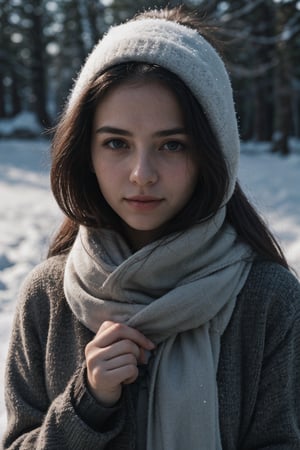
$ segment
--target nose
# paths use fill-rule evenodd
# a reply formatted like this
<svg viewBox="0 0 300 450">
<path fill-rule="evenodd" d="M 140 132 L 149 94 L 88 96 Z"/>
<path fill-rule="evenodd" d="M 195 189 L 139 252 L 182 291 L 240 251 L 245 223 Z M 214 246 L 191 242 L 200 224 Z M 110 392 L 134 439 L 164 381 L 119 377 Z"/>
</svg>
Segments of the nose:
<svg viewBox="0 0 300 450">
<path fill-rule="evenodd" d="M 130 182 L 141 186 L 145 186 L 150 184 L 154 184 L 158 179 L 158 175 L 155 163 L 150 155 L 145 154 L 145 152 L 141 152 L 136 154 L 134 158 L 130 174 Z"/>
</svg>

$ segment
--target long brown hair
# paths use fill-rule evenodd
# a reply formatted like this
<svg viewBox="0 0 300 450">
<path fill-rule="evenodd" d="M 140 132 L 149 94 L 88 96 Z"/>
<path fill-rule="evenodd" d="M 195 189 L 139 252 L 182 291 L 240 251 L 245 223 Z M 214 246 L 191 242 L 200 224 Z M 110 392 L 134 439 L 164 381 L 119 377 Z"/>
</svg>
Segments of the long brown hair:
<svg viewBox="0 0 300 450">
<path fill-rule="evenodd" d="M 162 236 L 177 231 L 183 231 L 190 226 L 215 214 L 220 207 L 229 182 L 229 175 L 224 157 L 209 123 L 201 107 L 185 84 L 174 74 L 159 66 L 152 64 L 130 62 L 116 65 L 97 75 L 85 88 L 74 104 L 64 114 L 58 126 L 53 140 L 52 151 L 51 185 L 55 197 L 66 217 L 49 249 L 49 257 L 68 251 L 74 241 L 80 224 L 90 227 L 104 227 L 121 231 L 121 221 L 105 200 L 99 188 L 96 177 L 92 170 L 90 147 L 91 143 L 92 123 L 96 107 L 107 92 L 122 83 L 159 81 L 174 93 L 182 109 L 186 128 L 194 143 L 192 157 L 201 168 L 197 185 L 191 199 L 179 214 L 163 227 Z M 288 266 L 280 247 L 273 236 L 247 199 L 238 182 L 234 193 L 227 205 L 227 219 L 236 230 L 241 239 L 252 247 L 261 258 L 277 262 L 285 267 Z M 149 11 L 137 17 L 161 17 L 179 22 L 202 31 L 202 21 L 197 19 L 195 15 L 189 15 L 180 8 Z M 205 27 L 206 39 L 208 34 Z"/>
</svg>

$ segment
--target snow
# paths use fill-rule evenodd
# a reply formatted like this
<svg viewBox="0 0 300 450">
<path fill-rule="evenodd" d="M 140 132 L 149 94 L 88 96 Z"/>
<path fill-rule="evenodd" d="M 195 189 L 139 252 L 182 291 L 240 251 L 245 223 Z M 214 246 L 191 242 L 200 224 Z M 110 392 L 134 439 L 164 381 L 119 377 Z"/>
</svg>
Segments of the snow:
<svg viewBox="0 0 300 450">
<path fill-rule="evenodd" d="M 299 189 L 300 155 L 293 154 L 287 158 L 267 153 L 258 153 L 252 154 L 242 153 L 240 171 L 240 176 L 241 183 L 248 196 L 259 212 L 261 213 L 284 250 L 289 263 L 300 277 L 300 193 Z"/>
<path fill-rule="evenodd" d="M 61 215 L 50 192 L 49 185 L 49 143 L 45 140 L 23 140 L 1 139 L 0 144 L 0 191 L 1 195 L 0 212 L 0 439 L 4 431 L 6 418 L 4 404 L 4 367 L 7 348 L 18 291 L 22 281 L 33 266 L 45 258 L 49 241 L 61 219 Z M 241 157 L 240 179 L 242 185 L 258 209 L 265 217 L 284 248 L 289 262 L 300 275 L 300 203 L 299 184 L 300 162 L 299 142 L 293 141 L 293 154 L 286 158 L 268 153 L 268 145 L 251 143 L 244 145 Z"/>
<path fill-rule="evenodd" d="M 46 256 L 47 244 L 59 221 L 60 214 L 49 190 L 49 171 L 48 142 L 44 140 L 28 141 L 0 140 L 0 191 L 1 195 L 0 206 L 0 387 L 0 439 L 5 425 L 5 414 L 3 392 L 4 363 L 18 290 L 22 281 L 31 268 Z"/>
<path fill-rule="evenodd" d="M 0 136 L 5 137 L 16 136 L 17 134 L 23 137 L 32 137 L 40 135 L 42 131 L 41 125 L 38 122 L 35 115 L 33 113 L 26 111 L 22 111 L 21 113 L 12 118 L 2 119 L 0 121 Z"/>
</svg>

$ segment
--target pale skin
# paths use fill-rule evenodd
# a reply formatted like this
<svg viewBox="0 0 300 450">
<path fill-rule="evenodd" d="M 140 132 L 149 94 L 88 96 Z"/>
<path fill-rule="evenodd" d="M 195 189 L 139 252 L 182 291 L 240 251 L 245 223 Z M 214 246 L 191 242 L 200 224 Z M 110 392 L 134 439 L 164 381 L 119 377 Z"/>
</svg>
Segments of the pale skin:
<svg viewBox="0 0 300 450">
<path fill-rule="evenodd" d="M 134 84 L 124 83 L 110 91 L 96 108 L 94 122 L 91 149 L 93 168 L 103 195 L 106 200 L 123 221 L 125 234 L 133 249 L 136 250 L 158 238 L 160 227 L 178 213 L 190 198 L 197 182 L 198 169 L 190 156 L 191 140 L 185 129 L 182 112 L 175 95 L 160 82 Z M 109 407 L 117 403 L 121 396 L 123 385 L 132 383 L 138 378 L 138 365 L 146 363 L 145 352 L 153 350 L 156 346 L 140 332 L 124 324 L 107 321 L 102 324 L 93 340 L 86 346 L 85 353 L 87 365 L 87 379 L 90 392 L 102 404 Z"/>
<path fill-rule="evenodd" d="M 122 390 L 122 385 L 133 383 L 136 379 L 138 375 L 138 364 L 146 364 L 145 354 L 145 350 L 151 351 L 155 348 L 155 344 L 153 343 L 137 330 L 124 324 L 107 321 L 102 324 L 93 340 L 86 346 L 85 353 L 87 364 L 87 373 L 89 388 L 94 397 L 102 404 L 109 407 L 117 403 L 121 396 Z"/>
</svg>

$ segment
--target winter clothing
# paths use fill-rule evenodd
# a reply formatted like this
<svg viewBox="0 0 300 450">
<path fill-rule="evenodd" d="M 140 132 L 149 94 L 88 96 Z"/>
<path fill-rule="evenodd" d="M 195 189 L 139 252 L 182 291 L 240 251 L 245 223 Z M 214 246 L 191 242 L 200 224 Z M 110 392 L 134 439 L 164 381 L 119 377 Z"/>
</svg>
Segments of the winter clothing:
<svg viewBox="0 0 300 450">
<path fill-rule="evenodd" d="M 218 413 L 218 399 L 216 377 L 220 347 L 220 338 L 227 326 L 234 308 L 237 296 L 244 284 L 251 268 L 252 252 L 249 247 L 239 241 L 234 230 L 224 221 L 225 213 L 224 208 L 212 218 L 187 230 L 146 246 L 134 254 L 119 234 L 108 230 L 95 230 L 82 227 L 68 258 L 65 275 L 65 294 L 72 310 L 80 321 L 96 333 L 104 320 L 120 321 L 139 330 L 158 345 L 150 374 L 149 404 L 147 434 L 147 448 L 152 450 L 196 448 L 200 437 L 203 447 L 207 450 L 221 449 Z M 180 404 L 174 396 L 174 391 L 185 392 Z M 187 413 L 193 411 L 194 421 Z M 184 427 L 185 435 L 180 431 Z"/>
<path fill-rule="evenodd" d="M 119 404 L 112 408 L 105 408 L 98 404 L 88 392 L 85 384 L 84 347 L 93 338 L 93 333 L 81 324 L 71 311 L 63 293 L 64 256 L 49 259 L 34 270 L 23 286 L 17 311 L 8 358 L 6 377 L 6 398 L 8 410 L 8 427 L 4 442 L 4 449 L 42 450 L 94 450 L 98 449 L 117 450 L 135 448 L 136 438 L 136 383 L 125 387 Z M 283 268 L 274 264 L 260 262 L 253 265 L 245 285 L 237 299 L 236 306 L 228 326 L 221 339 L 221 349 L 217 376 L 218 388 L 220 427 L 223 450 L 271 449 L 296 450 L 300 445 L 300 329 L 300 287 L 295 278 Z M 173 392 L 174 397 L 180 405 L 185 392 L 183 374 L 182 389 Z M 193 410 L 186 414 L 193 420 Z M 181 427 L 181 433 L 185 436 L 186 430 Z"/>
<path fill-rule="evenodd" d="M 94 77 L 109 67 L 118 64 L 131 61 L 143 62 L 157 64 L 177 75 L 189 88 L 202 107 L 215 134 L 225 158 L 230 175 L 230 184 L 224 203 L 230 198 L 233 192 L 237 175 L 240 144 L 231 85 L 224 63 L 215 50 L 197 31 L 178 23 L 162 19 L 141 19 L 110 28 L 106 36 L 97 44 L 85 63 L 73 89 L 69 102 L 69 109 L 73 106 L 81 96 L 83 90 Z"/>
<path fill-rule="evenodd" d="M 234 230 L 224 220 L 227 206 L 223 206 L 214 216 L 184 232 L 164 238 L 163 243 L 155 242 L 133 254 L 116 233 L 105 230 L 88 230 L 82 227 L 67 260 L 62 256 L 50 259 L 34 270 L 23 287 L 15 321 L 7 365 L 6 398 L 9 422 L 4 444 L 6 449 L 62 449 L 83 450 L 96 449 L 181 450 L 186 447 L 190 449 L 227 450 L 262 448 L 292 450 L 300 447 L 300 410 L 298 398 L 300 391 L 300 286 L 291 274 L 283 268 L 271 263 L 252 263 L 252 255 L 247 246 L 239 241 Z M 144 19 L 112 28 L 90 55 L 79 76 L 67 107 L 75 107 L 88 83 L 100 72 L 113 65 L 128 61 L 142 61 L 161 65 L 178 75 L 189 88 L 202 106 L 227 162 L 230 179 L 228 191 L 224 194 L 223 205 L 232 196 L 236 181 L 239 152 L 239 141 L 231 87 L 224 64 L 213 48 L 196 31 L 175 23 L 159 19 Z M 87 389 L 84 348 L 105 319 L 121 320 L 138 329 L 157 343 L 157 349 L 137 382 L 124 387 L 118 404 L 110 408 L 98 404 Z"/>
<path fill-rule="evenodd" d="M 65 294 L 72 310 L 80 321 L 95 332 L 105 319 L 120 320 L 138 329 L 160 345 L 153 363 L 150 378 L 149 408 L 147 419 L 147 450 L 192 448 L 198 444 L 200 434 L 203 448 L 207 450 L 220 450 L 221 446 L 218 416 L 218 397 L 216 379 L 221 337 L 230 319 L 237 296 L 243 286 L 251 266 L 250 249 L 236 239 L 236 232 L 223 223 L 226 212 L 224 206 L 216 215 L 176 238 L 171 236 L 170 249 L 167 242 L 156 243 L 132 256 L 114 233 L 100 231 L 87 238 L 82 229 L 68 259 L 65 283 Z M 239 154 L 239 141 L 231 85 L 224 63 L 215 50 L 197 31 L 178 23 L 162 19 L 148 19 L 144 18 L 111 28 L 105 37 L 97 44 L 85 63 L 74 86 L 67 109 L 67 113 L 85 100 L 80 99 L 92 81 L 109 67 L 126 62 L 143 62 L 160 65 L 178 76 L 190 90 L 203 109 L 220 146 L 227 164 L 229 176 L 229 185 L 223 199 L 223 206 L 229 200 L 235 187 Z M 186 372 L 185 395 L 186 408 L 175 400 L 173 394 L 175 388 L 181 383 L 182 361 Z M 191 421 L 186 412 L 187 408 L 194 412 L 195 420 Z M 194 375 L 203 388 L 199 391 Z M 184 436 L 180 431 L 182 426 L 187 431 Z"/>
</svg>

